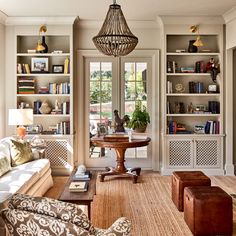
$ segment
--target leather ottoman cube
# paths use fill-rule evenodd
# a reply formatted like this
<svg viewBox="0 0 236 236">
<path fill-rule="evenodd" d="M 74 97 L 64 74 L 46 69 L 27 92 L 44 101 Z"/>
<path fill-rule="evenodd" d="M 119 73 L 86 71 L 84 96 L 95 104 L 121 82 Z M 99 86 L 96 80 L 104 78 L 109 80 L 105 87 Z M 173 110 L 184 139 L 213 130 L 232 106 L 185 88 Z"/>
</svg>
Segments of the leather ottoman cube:
<svg viewBox="0 0 236 236">
<path fill-rule="evenodd" d="M 211 185 L 211 181 L 209 177 L 206 176 L 203 172 L 199 171 L 174 171 L 172 177 L 172 200 L 180 212 L 184 210 L 183 197 L 184 192 L 184 188 L 190 186 L 209 186 Z"/>
<path fill-rule="evenodd" d="M 194 236 L 232 235 L 233 224 L 232 203 L 232 197 L 219 187 L 203 186 L 197 187 L 186 187 L 184 190 L 184 219 Z"/>
</svg>

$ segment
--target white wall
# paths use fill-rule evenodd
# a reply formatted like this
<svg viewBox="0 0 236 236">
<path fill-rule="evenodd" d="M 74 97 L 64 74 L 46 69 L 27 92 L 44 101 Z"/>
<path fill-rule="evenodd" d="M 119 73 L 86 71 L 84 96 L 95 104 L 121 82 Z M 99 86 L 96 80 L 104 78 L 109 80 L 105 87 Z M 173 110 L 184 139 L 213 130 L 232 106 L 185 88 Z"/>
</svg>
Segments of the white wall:
<svg viewBox="0 0 236 236">
<path fill-rule="evenodd" d="M 5 25 L 4 25 L 0 23 L 0 138 L 4 137 L 5 135 Z"/>
</svg>

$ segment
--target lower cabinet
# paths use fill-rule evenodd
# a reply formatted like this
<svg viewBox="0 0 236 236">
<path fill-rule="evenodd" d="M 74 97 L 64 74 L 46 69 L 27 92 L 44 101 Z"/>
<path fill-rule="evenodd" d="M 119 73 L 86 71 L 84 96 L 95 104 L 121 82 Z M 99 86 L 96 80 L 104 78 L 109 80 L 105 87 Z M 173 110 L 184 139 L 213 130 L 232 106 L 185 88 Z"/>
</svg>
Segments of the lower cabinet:
<svg viewBox="0 0 236 236">
<path fill-rule="evenodd" d="M 164 153 L 163 157 L 162 174 L 171 174 L 175 170 L 201 170 L 207 174 L 218 175 L 224 175 L 223 166 L 223 136 L 202 136 L 198 136 L 183 136 L 179 137 L 173 136 L 166 136 L 164 143 Z"/>
<path fill-rule="evenodd" d="M 53 136 L 45 138 L 44 139 L 46 143 L 45 158 L 49 159 L 53 175 L 65 175 L 70 174 L 74 167 L 73 158 L 73 136 L 69 135 L 64 136 L 54 137 Z"/>
</svg>

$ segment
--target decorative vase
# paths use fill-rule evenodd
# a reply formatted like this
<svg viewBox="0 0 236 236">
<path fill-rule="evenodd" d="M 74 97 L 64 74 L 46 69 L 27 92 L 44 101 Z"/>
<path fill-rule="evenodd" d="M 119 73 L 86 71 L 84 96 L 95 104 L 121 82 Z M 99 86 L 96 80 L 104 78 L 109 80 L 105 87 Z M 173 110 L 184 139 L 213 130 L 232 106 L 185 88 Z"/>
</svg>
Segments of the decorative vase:
<svg viewBox="0 0 236 236">
<path fill-rule="evenodd" d="M 47 53 L 48 51 L 48 47 L 45 41 L 45 36 L 42 36 L 42 46 L 46 48 L 45 49 L 39 52 L 43 53 Z"/>
<path fill-rule="evenodd" d="M 189 41 L 188 52 L 191 53 L 196 53 L 198 51 L 198 47 L 194 45 L 193 45 L 195 41 L 196 40 L 191 40 Z"/>
<path fill-rule="evenodd" d="M 135 127 L 134 132 L 139 133 L 144 133 L 145 132 L 147 127 L 145 126 L 143 127 L 136 128 Z"/>
</svg>

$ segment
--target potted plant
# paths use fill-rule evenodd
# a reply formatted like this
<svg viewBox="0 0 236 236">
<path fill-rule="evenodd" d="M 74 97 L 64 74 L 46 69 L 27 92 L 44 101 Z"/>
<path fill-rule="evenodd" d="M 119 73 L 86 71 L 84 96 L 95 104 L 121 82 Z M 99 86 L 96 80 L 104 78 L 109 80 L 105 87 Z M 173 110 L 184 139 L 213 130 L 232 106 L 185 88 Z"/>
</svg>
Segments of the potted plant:
<svg viewBox="0 0 236 236">
<path fill-rule="evenodd" d="M 147 111 L 145 106 L 142 106 L 142 102 L 141 101 L 137 101 L 135 105 L 135 109 L 132 115 L 132 117 L 130 121 L 129 122 L 128 127 L 133 129 L 136 132 L 145 132 L 147 126 L 150 121 L 150 116 L 148 112 Z"/>
</svg>

